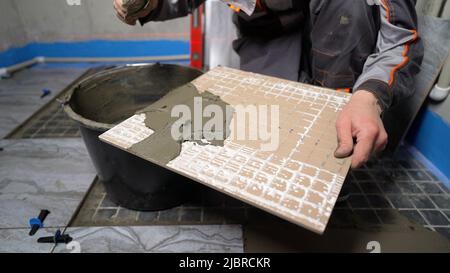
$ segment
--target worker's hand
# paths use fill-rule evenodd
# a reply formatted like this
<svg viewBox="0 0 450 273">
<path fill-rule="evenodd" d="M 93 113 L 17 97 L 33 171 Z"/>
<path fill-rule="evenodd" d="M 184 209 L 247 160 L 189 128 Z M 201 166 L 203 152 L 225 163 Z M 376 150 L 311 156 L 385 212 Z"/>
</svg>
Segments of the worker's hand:
<svg viewBox="0 0 450 273">
<path fill-rule="evenodd" d="M 357 168 L 369 160 L 372 153 L 380 152 L 385 149 L 388 140 L 388 136 L 383 125 L 380 115 L 382 111 L 375 96 L 371 92 L 360 90 L 354 94 L 349 102 L 338 116 L 336 123 L 336 127 L 338 138 L 338 147 L 335 152 L 335 157 L 340 158 L 348 157 L 353 153 L 352 162 L 352 168 Z M 356 141 L 354 144 L 354 138 Z"/>
<path fill-rule="evenodd" d="M 153 10 L 157 7 L 158 0 L 115 0 L 113 2 L 117 17 L 122 21 L 130 25 L 136 25 L 136 21 L 140 18 L 146 17 Z"/>
</svg>

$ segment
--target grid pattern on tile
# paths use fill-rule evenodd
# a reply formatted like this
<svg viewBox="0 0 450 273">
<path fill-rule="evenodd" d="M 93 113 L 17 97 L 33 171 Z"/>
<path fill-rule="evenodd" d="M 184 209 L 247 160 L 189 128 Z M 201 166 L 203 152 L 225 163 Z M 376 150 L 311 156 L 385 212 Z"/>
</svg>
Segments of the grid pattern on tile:
<svg viewBox="0 0 450 273">
<path fill-rule="evenodd" d="M 390 211 L 397 210 L 411 221 L 422 225 L 431 230 L 439 232 L 450 240 L 450 190 L 408 152 L 406 147 L 402 147 L 396 159 L 373 160 L 360 169 L 352 172 L 343 187 L 349 187 L 350 195 L 348 201 L 336 204 L 329 223 L 329 227 L 352 227 L 356 224 L 373 225 L 391 224 Z M 169 210 L 154 212 L 139 212 L 120 207 L 111 201 L 101 182 L 96 181 L 80 210 L 72 222 L 71 226 L 94 226 L 167 225 L 192 224 L 242 224 L 258 222 L 270 222 L 282 220 L 246 204 L 200 185 L 193 200 L 181 206 Z"/>
<path fill-rule="evenodd" d="M 331 90 L 223 67 L 217 67 L 192 82 L 200 92 L 209 91 L 235 108 L 230 127 L 231 133 L 223 146 L 199 145 L 193 142 L 184 142 L 180 154 L 166 166 L 195 178 L 198 181 L 222 192 L 229 194 L 281 217 L 318 233 L 322 233 L 326 226 L 349 166 L 349 159 L 337 159 L 332 155 L 337 143 L 334 125 L 337 114 L 348 101 L 351 96 Z M 276 105 L 279 112 L 266 120 L 271 123 L 280 121 L 280 126 L 271 124 L 272 128 L 276 127 L 279 131 L 271 133 L 278 141 L 274 151 L 265 151 L 261 149 L 263 141 L 247 137 L 239 138 L 239 133 L 236 129 L 247 121 L 240 121 L 239 106 L 271 107 Z M 129 124 L 130 119 L 99 137 L 107 142 L 147 160 L 155 160 L 143 150 L 121 144 L 127 142 L 119 141 L 125 133 L 129 139 L 140 139 L 140 133 L 147 129 L 144 124 Z M 133 129 L 117 130 L 120 126 Z M 298 122 L 292 123 L 292 118 Z M 250 130 L 250 125 L 244 125 Z"/>
<path fill-rule="evenodd" d="M 267 105 L 278 104 L 280 113 L 280 146 L 275 152 L 262 152 L 250 141 L 240 141 L 232 138 L 226 141 L 224 147 L 210 146 L 199 146 L 189 142 L 183 143 L 182 151 L 179 156 L 168 164 L 168 166 L 194 177 L 207 184 L 271 211 L 275 214 L 320 233 L 324 230 L 347 171 L 347 162 L 335 159 L 330 153 L 336 142 L 334 126 L 336 115 L 349 99 L 348 95 L 325 89 L 305 85 L 225 68 L 216 68 L 193 82 L 199 90 L 213 92 L 231 105 Z M 293 119 L 299 121 L 294 124 L 289 121 Z"/>
<path fill-rule="evenodd" d="M 343 178 L 314 166 L 294 160 L 290 160 L 284 165 L 278 165 L 271 163 L 270 158 L 264 158 L 258 157 L 257 152 L 244 146 L 231 143 L 227 144 L 223 147 L 207 146 L 205 150 L 192 143 L 183 143 L 183 153 L 168 165 L 191 176 L 196 177 L 207 184 L 263 207 L 274 209 L 281 216 L 287 215 L 307 222 L 312 227 L 319 230 L 323 230 L 328 217 L 331 213 L 335 201 L 335 197 L 329 197 L 331 192 L 336 191 L 336 195 L 343 182 Z M 331 178 L 328 182 L 325 178 Z M 186 144 L 190 148 L 185 148 Z"/>
<path fill-rule="evenodd" d="M 105 69 L 110 68 L 110 66 L 103 66 L 89 69 L 63 90 L 58 95 L 26 121 L 8 135 L 6 138 L 13 139 L 51 138 L 61 138 L 80 137 L 80 132 L 77 123 L 68 117 L 62 109 L 60 101 L 67 93 L 71 88 L 83 79 L 95 73 Z"/>
</svg>

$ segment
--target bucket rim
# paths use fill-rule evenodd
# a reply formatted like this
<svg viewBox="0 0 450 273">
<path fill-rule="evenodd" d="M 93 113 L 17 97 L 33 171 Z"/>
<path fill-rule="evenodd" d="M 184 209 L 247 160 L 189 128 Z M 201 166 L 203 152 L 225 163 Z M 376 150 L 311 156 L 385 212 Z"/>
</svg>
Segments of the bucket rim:
<svg viewBox="0 0 450 273">
<path fill-rule="evenodd" d="M 76 121 L 86 127 L 93 130 L 100 131 L 106 131 L 111 129 L 118 124 L 114 124 L 104 123 L 88 119 L 77 113 L 73 110 L 69 103 L 75 91 L 83 85 L 87 84 L 98 78 L 120 71 L 124 71 L 128 69 L 137 68 L 135 67 L 142 68 L 154 66 L 166 66 L 179 67 L 191 70 L 200 72 L 199 76 L 205 72 L 200 69 L 173 64 L 149 63 L 142 64 L 129 64 L 117 66 L 103 70 L 86 77 L 70 88 L 67 93 L 64 97 L 62 103 L 62 107 L 66 114 L 72 119 Z"/>
</svg>

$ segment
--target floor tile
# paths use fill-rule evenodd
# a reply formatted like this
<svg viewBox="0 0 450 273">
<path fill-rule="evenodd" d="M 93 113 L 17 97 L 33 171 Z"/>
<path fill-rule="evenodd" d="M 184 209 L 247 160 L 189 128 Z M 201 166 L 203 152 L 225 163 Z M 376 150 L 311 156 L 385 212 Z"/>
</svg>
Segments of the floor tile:
<svg viewBox="0 0 450 273">
<path fill-rule="evenodd" d="M 171 209 L 160 211 L 159 220 L 163 222 L 165 221 L 174 222 L 178 222 L 180 219 L 180 208 L 175 208 Z"/>
<path fill-rule="evenodd" d="M 442 212 L 446 215 L 449 220 L 450 218 L 450 209 L 448 210 L 442 210 Z"/>
<path fill-rule="evenodd" d="M 185 209 L 181 210 L 181 220 L 185 222 L 199 222 L 201 221 L 202 213 L 201 209 Z"/>
<path fill-rule="evenodd" d="M 401 166 L 396 160 L 390 159 L 386 159 L 382 161 L 382 165 L 384 168 L 385 169 L 397 169 L 401 168 Z"/>
<path fill-rule="evenodd" d="M 98 209 L 96 213 L 95 218 L 100 221 L 110 221 L 110 222 L 114 220 L 114 217 L 116 217 L 118 213 L 119 210 L 117 209 Z"/>
<path fill-rule="evenodd" d="M 100 207 L 105 208 L 115 208 L 119 207 L 119 206 L 106 196 L 103 200 L 101 204 L 100 203 Z"/>
<path fill-rule="evenodd" d="M 436 231 L 440 233 L 440 234 L 444 236 L 450 241 L 450 228 L 435 228 Z"/>
<path fill-rule="evenodd" d="M 422 190 L 415 184 L 417 183 L 409 182 L 397 182 L 398 188 L 399 186 L 403 193 L 410 194 L 418 194 L 422 193 Z"/>
<path fill-rule="evenodd" d="M 364 195 L 350 195 L 348 202 L 349 202 L 351 207 L 354 208 L 369 208 L 370 206 L 367 199 L 366 199 Z"/>
<path fill-rule="evenodd" d="M 431 171 L 427 170 L 426 171 L 427 175 L 434 181 L 439 181 L 439 180 Z"/>
<path fill-rule="evenodd" d="M 377 216 L 373 210 L 355 210 L 354 209 L 353 214 L 358 223 L 366 225 L 375 225 L 380 224 L 380 221 Z"/>
<path fill-rule="evenodd" d="M 391 206 L 389 202 L 384 196 L 380 195 L 366 195 L 367 198 L 372 208 L 391 208 Z"/>
<path fill-rule="evenodd" d="M 409 169 L 415 169 L 419 167 L 413 162 L 406 160 L 399 160 L 398 162 L 403 168 L 408 170 Z"/>
<path fill-rule="evenodd" d="M 431 195 L 430 197 L 437 206 L 442 209 L 450 209 L 450 196 L 448 195 Z"/>
<path fill-rule="evenodd" d="M 432 181 L 432 180 L 426 173 L 426 172 L 419 170 L 416 170 L 412 171 L 408 171 L 409 174 L 414 180 L 419 181 Z"/>
<path fill-rule="evenodd" d="M 57 229 L 45 228 L 40 230 L 33 236 L 29 236 L 29 229 L 0 229 L 0 253 L 50 253 L 54 245 L 55 244 L 49 244 L 37 243 L 37 239 L 41 237 L 53 236 Z"/>
<path fill-rule="evenodd" d="M 138 216 L 138 211 L 126 209 L 124 208 L 120 208 L 120 210 L 118 212 L 117 217 L 121 217 L 119 218 L 127 220 L 132 221 L 136 221 Z"/>
<path fill-rule="evenodd" d="M 74 241 L 79 243 L 81 252 L 84 253 L 102 253 L 106 252 L 110 253 L 163 252 L 193 252 L 197 253 L 228 252 L 243 252 L 242 228 L 238 225 L 225 225 L 209 226 L 206 225 L 202 226 L 152 226 L 130 227 L 99 227 L 77 228 L 68 228 L 65 233 L 73 237 Z M 64 246 L 60 245 L 55 248 L 55 252 L 69 252 Z"/>
<path fill-rule="evenodd" d="M 0 147 L 4 148 L 0 153 L 0 216 L 0 228 L 28 228 L 28 220 L 37 216 L 41 209 L 46 209 L 51 212 L 45 222 L 45 227 L 59 227 L 67 225 L 93 180 L 95 176 L 95 171 L 84 145 L 81 139 L 36 139 L 32 140 L 0 140 Z"/>
<path fill-rule="evenodd" d="M 392 178 L 392 170 L 388 170 L 384 169 L 375 170 L 371 169 L 370 173 L 373 178 L 374 181 L 379 182 L 386 181 L 390 181 Z"/>
<path fill-rule="evenodd" d="M 438 184 L 441 189 L 447 194 L 450 194 L 450 188 L 443 184 L 444 183 L 439 182 Z"/>
<path fill-rule="evenodd" d="M 359 183 L 346 183 L 347 184 L 349 189 L 349 193 L 354 194 L 358 194 L 362 193 L 361 189 L 358 184 Z M 345 188 L 345 183 L 344 185 Z"/>
<path fill-rule="evenodd" d="M 431 201 L 426 195 L 411 195 L 413 196 L 409 196 L 409 198 L 416 208 L 421 209 L 431 209 L 435 208 L 434 204 Z"/>
<path fill-rule="evenodd" d="M 372 178 L 369 173 L 369 172 L 362 170 L 355 170 L 351 172 L 354 177 L 356 181 L 360 182 L 361 181 L 368 181 L 372 180 Z"/>
<path fill-rule="evenodd" d="M 382 190 L 384 193 L 389 194 L 394 193 L 398 194 L 402 193 L 402 191 L 398 185 L 394 182 L 393 181 L 391 182 L 384 182 L 378 183 L 378 185 Z"/>
<path fill-rule="evenodd" d="M 391 202 L 395 208 L 400 209 L 410 208 L 414 208 L 414 206 L 412 202 L 410 200 L 408 196 L 401 195 L 395 194 L 391 194 L 387 195 L 388 198 Z"/>
<path fill-rule="evenodd" d="M 27 119 L 42 106 L 47 103 L 68 85 L 82 74 L 86 70 L 83 68 L 47 69 L 30 68 L 16 73 L 11 78 L 0 80 L 0 137 L 2 138 L 8 134 L 8 133 Z M 41 99 L 43 89 L 48 89 L 52 91 L 51 94 Z"/>
<path fill-rule="evenodd" d="M 335 210 L 333 211 L 329 221 L 329 227 L 353 227 L 355 224 L 354 216 L 352 211 L 347 209 L 342 209 L 344 210 Z"/>
<path fill-rule="evenodd" d="M 449 225 L 449 222 L 445 216 L 440 211 L 434 210 L 422 210 L 421 212 L 422 214 L 429 223 L 431 225 L 442 226 Z"/>
<path fill-rule="evenodd" d="M 408 176 L 407 172 L 401 169 L 396 169 L 391 171 L 392 176 L 392 180 L 397 181 L 409 181 L 412 179 Z"/>
<path fill-rule="evenodd" d="M 336 202 L 334 208 L 335 209 L 349 209 L 350 207 L 349 208 L 349 204 L 348 200 L 343 200 L 345 201 Z"/>
<path fill-rule="evenodd" d="M 158 218 L 159 212 L 157 211 L 152 211 L 144 212 L 144 211 L 139 213 L 138 221 L 141 222 L 147 223 L 156 221 Z"/>
<path fill-rule="evenodd" d="M 391 225 L 398 224 L 399 220 L 398 213 L 396 210 L 386 209 L 382 209 L 384 210 L 375 210 L 375 212 L 383 224 Z"/>
<path fill-rule="evenodd" d="M 246 211 L 242 209 L 225 209 L 223 210 L 224 220 L 225 220 L 224 223 L 227 224 L 238 224 L 245 223 L 246 221 Z"/>
<path fill-rule="evenodd" d="M 431 194 L 444 194 L 444 191 L 435 183 L 431 183 L 424 182 L 420 183 L 417 183 L 418 187 L 422 189 L 424 193 Z"/>
<path fill-rule="evenodd" d="M 224 223 L 224 216 L 223 209 L 221 208 L 205 208 L 203 211 L 203 220 L 205 221 L 214 222 L 218 224 Z M 254 210 L 259 210 L 255 208 Z"/>
<path fill-rule="evenodd" d="M 363 193 L 368 194 L 376 194 L 381 193 L 381 191 L 378 185 L 378 183 L 370 182 L 360 182 L 359 185 Z"/>
<path fill-rule="evenodd" d="M 425 225 L 427 224 L 423 217 L 420 214 L 417 210 L 400 210 L 399 212 L 406 217 L 412 221 L 418 224 Z"/>
</svg>

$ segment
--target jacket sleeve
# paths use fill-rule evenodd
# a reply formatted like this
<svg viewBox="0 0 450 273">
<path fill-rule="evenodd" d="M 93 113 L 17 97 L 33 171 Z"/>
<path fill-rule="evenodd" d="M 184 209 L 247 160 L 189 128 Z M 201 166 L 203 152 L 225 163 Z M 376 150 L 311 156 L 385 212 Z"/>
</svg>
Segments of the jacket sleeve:
<svg viewBox="0 0 450 273">
<path fill-rule="evenodd" d="M 186 16 L 195 9 L 202 4 L 206 0 L 157 0 L 158 4 L 156 8 L 147 16 L 139 20 L 142 25 L 150 21 L 163 21 Z"/>
<path fill-rule="evenodd" d="M 363 71 L 353 88 L 354 92 L 361 90 L 365 90 L 373 93 L 378 98 L 381 108 L 385 110 L 396 104 L 403 99 L 413 95 L 415 91 L 415 85 L 414 76 L 419 73 L 423 57 L 423 45 L 417 31 L 417 17 L 414 0 L 379 0 L 380 27 L 378 37 L 375 53 L 369 56 L 365 63 Z"/>
</svg>

